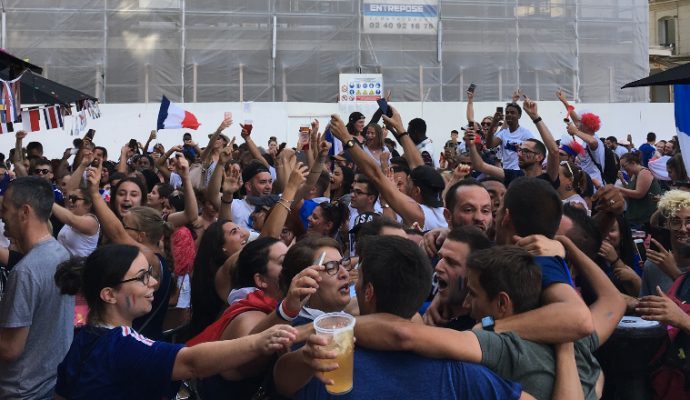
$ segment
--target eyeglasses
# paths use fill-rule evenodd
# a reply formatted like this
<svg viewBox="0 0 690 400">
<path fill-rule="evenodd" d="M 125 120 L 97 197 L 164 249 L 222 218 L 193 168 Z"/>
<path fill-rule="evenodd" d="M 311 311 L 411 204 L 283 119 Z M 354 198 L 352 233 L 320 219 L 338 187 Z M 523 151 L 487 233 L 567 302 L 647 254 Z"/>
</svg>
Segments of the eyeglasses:
<svg viewBox="0 0 690 400">
<path fill-rule="evenodd" d="M 680 230 L 684 225 L 686 228 L 690 227 L 690 218 L 683 219 L 678 217 L 673 217 L 668 220 L 669 228 L 673 230 Z"/>
<path fill-rule="evenodd" d="M 147 286 L 148 286 L 152 272 L 153 271 L 152 266 L 149 265 L 147 270 L 145 271 L 140 275 L 136 277 L 120 281 L 119 284 L 122 284 L 135 281 L 138 281 Z"/>
<path fill-rule="evenodd" d="M 75 203 L 80 200 L 85 200 L 85 198 L 76 196 L 77 195 L 69 195 L 68 198 L 70 202 Z"/>
<path fill-rule="evenodd" d="M 38 175 L 46 175 L 52 172 L 50 169 L 38 169 L 38 168 L 33 170 L 33 174 Z"/>
<path fill-rule="evenodd" d="M 371 193 L 360 191 L 362 190 L 356 189 L 352 189 L 351 192 L 352 194 L 359 195 L 368 195 Z"/>
<path fill-rule="evenodd" d="M 491 122 L 483 122 L 482 121 L 481 126 L 491 126 Z"/>
<path fill-rule="evenodd" d="M 353 267 L 350 257 L 345 257 L 338 261 L 329 261 L 322 264 L 325 268 L 326 273 L 332 276 L 337 274 L 341 265 L 346 271 L 351 271 Z"/>
<path fill-rule="evenodd" d="M 529 150 L 525 148 L 518 148 L 517 152 L 520 153 L 522 153 L 526 155 L 531 155 L 538 154 L 537 152 Z"/>
</svg>

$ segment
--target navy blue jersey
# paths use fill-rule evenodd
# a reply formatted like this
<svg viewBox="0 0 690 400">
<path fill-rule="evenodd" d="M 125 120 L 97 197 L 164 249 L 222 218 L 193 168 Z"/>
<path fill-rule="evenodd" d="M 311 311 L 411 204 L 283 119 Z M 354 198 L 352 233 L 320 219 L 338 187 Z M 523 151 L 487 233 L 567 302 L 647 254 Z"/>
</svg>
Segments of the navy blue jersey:
<svg viewBox="0 0 690 400">
<path fill-rule="evenodd" d="M 69 399 L 96 399 L 100 400 L 115 399 L 174 399 L 181 382 L 171 380 L 175 358 L 184 345 L 153 341 L 139 334 L 129 327 L 102 328 L 88 325 L 78 329 L 67 355 L 58 368 L 56 394 Z"/>
</svg>

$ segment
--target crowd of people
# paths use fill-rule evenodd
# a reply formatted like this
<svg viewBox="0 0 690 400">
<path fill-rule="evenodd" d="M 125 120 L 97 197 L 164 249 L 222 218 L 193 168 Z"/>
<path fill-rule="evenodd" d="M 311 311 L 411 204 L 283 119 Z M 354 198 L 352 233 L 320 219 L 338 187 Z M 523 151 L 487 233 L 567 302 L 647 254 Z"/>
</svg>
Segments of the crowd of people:
<svg viewBox="0 0 690 400">
<path fill-rule="evenodd" d="M 134 137 L 113 157 L 88 134 L 56 160 L 44 158 L 42 145 L 18 131 L 15 147 L 0 165 L 3 233 L 0 242 L 0 399 L 171 399 L 175 398 L 226 399 L 328 399 L 326 372 L 340 368 L 325 336 L 315 333 L 311 323 L 323 313 L 344 312 L 356 316 L 353 388 L 341 398 L 516 399 L 690 399 L 686 352 L 690 350 L 690 286 L 685 269 L 690 259 L 690 185 L 676 138 L 659 142 L 651 131 L 640 147 L 610 131 L 594 112 L 580 112 L 558 91 L 566 116 L 563 126 L 546 126 L 536 103 L 518 91 L 492 115 L 476 119 L 471 90 L 465 118 L 438 153 L 421 117 L 405 123 L 395 107 L 377 111 L 370 119 L 356 111 L 345 121 L 335 114 L 324 128 L 315 120 L 294 149 L 272 137 L 265 146 L 255 143 L 251 125 L 241 125 L 240 143 L 223 133 L 234 123 L 227 117 L 202 147 L 186 132 L 180 144 L 167 149 L 156 143 L 155 130 L 143 146 Z M 615 363 L 626 356 L 626 369 Z"/>
</svg>

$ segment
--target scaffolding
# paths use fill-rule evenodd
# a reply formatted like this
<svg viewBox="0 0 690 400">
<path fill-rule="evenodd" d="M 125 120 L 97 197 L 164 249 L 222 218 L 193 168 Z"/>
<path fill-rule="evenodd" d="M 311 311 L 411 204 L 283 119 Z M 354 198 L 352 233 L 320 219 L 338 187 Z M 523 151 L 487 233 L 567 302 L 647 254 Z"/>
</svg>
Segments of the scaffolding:
<svg viewBox="0 0 690 400">
<path fill-rule="evenodd" d="M 275 101 L 318 102 L 337 102 L 339 73 L 383 73 L 385 88 L 393 91 L 394 101 L 464 101 L 466 87 L 472 82 L 477 84 L 476 101 L 508 100 L 517 87 L 536 99 L 553 99 L 556 89 L 563 88 L 570 97 L 585 102 L 637 102 L 649 100 L 646 89 L 620 89 L 621 85 L 648 75 L 648 0 L 438 0 L 438 29 L 436 35 L 367 33 L 363 26 L 362 8 L 366 0 L 117 0 L 6 0 L 2 40 L 9 52 L 44 67 L 44 76 L 100 98 L 107 103 L 157 102 L 162 94 L 177 102 Z M 397 0 L 396 3 L 424 3 L 428 0 Z"/>
</svg>

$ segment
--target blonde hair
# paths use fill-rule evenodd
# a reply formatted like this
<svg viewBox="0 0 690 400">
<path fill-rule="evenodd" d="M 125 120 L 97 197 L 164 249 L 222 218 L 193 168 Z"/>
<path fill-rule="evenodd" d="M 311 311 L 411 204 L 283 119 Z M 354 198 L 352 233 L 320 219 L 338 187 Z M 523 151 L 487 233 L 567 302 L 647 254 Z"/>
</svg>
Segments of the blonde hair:
<svg viewBox="0 0 690 400">
<path fill-rule="evenodd" d="M 690 193 L 679 190 L 670 190 L 662 196 L 658 203 L 658 210 L 667 218 L 669 218 L 676 215 L 681 208 L 690 208 Z"/>
</svg>

